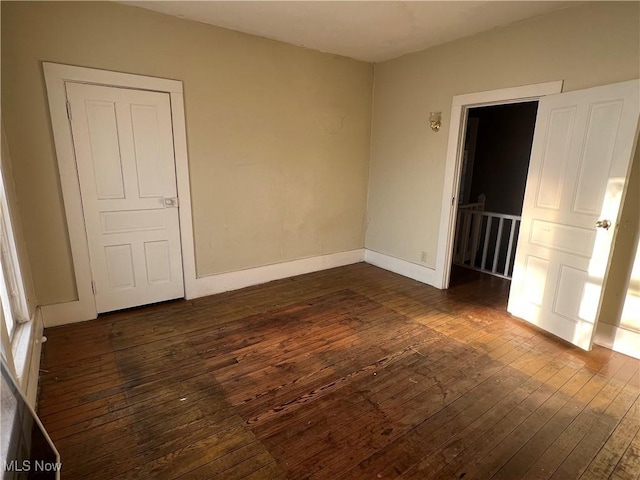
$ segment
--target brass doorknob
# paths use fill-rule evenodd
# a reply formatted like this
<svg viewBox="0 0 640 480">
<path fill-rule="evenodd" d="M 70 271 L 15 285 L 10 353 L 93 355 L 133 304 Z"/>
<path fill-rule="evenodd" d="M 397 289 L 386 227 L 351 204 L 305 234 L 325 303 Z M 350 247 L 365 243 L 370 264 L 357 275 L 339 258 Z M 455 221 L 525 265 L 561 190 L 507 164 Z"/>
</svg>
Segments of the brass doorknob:
<svg viewBox="0 0 640 480">
<path fill-rule="evenodd" d="M 603 219 L 605 220 L 599 220 L 596 222 L 596 226 L 599 228 L 603 228 L 606 230 L 608 230 L 611 226 L 611 221 L 607 219 Z"/>
</svg>

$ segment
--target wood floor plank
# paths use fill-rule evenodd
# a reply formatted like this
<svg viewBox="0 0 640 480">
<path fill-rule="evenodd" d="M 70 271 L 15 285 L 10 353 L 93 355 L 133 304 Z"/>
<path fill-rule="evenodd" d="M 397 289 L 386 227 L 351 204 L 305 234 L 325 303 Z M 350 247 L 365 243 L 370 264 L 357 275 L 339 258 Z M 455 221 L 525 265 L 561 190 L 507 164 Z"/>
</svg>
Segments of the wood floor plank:
<svg viewBox="0 0 640 480">
<path fill-rule="evenodd" d="M 529 377 L 524 376 L 525 381 L 502 399 L 499 403 L 442 445 L 434 453 L 411 468 L 403 474 L 403 478 L 444 478 L 471 473 L 476 461 L 483 458 L 504 438 L 513 432 L 527 417 L 530 412 L 539 404 L 545 401 L 555 388 L 553 384 L 558 384 L 568 393 L 579 388 L 591 379 L 591 375 L 587 374 L 581 376 L 572 368 L 558 370 L 545 384 L 545 378 L 548 372 L 542 369 Z"/>
<path fill-rule="evenodd" d="M 633 406 L 628 410 L 623 419 L 616 427 L 614 431 L 604 444 L 585 472 L 580 478 L 583 480 L 595 480 L 603 478 L 607 478 L 613 474 L 614 469 L 633 440 L 640 432 L 640 398 L 637 398 Z"/>
<path fill-rule="evenodd" d="M 353 468 L 343 474 L 341 478 L 364 478 L 392 478 L 396 475 L 400 474 L 423 459 L 445 441 L 463 429 L 501 400 L 509 391 L 522 383 L 526 378 L 521 375 L 514 375 L 515 371 L 504 367 L 479 384 L 476 388 L 449 404 L 434 415 L 424 420 L 404 435 L 400 436 L 378 451 L 363 460 Z M 505 390 L 495 388 L 496 382 L 500 383 Z"/>
<path fill-rule="evenodd" d="M 541 404 L 523 424 L 520 428 L 510 435 L 486 457 L 482 459 L 477 471 L 469 478 L 501 478 L 500 476 L 494 474 L 500 470 L 512 457 L 521 468 L 534 458 L 520 450 L 535 434 L 551 421 L 565 402 L 561 396 L 554 393 L 551 397 Z M 561 478 L 576 478 L 580 472 L 570 466 L 572 455 L 585 457 L 591 454 L 590 449 L 581 447 L 585 442 L 581 442 L 565 461 L 564 467 L 557 470 L 555 475 L 561 475 Z M 593 446 L 603 441 L 607 437 L 593 437 L 590 442 Z M 505 470 L 502 478 L 513 478 L 515 472 L 511 470 Z M 625 405 L 627 400 L 620 403 Z"/>
<path fill-rule="evenodd" d="M 638 364 L 633 362 L 634 373 L 623 388 L 605 409 L 597 411 L 594 415 L 593 422 L 580 441 L 556 471 L 552 478 L 556 479 L 572 477 L 577 477 L 583 473 L 621 420 L 639 396 L 638 385 Z M 623 382 L 625 377 L 617 378 Z"/>
<path fill-rule="evenodd" d="M 382 402 L 381 407 L 386 414 L 386 418 L 391 420 L 400 427 L 384 430 L 377 443 L 372 442 L 376 437 L 373 433 L 367 437 L 362 436 L 359 440 L 351 441 L 349 445 L 355 445 L 360 455 L 359 459 L 354 453 L 352 457 L 357 460 L 372 455 L 398 437 L 406 434 L 420 423 L 421 419 L 428 418 L 434 415 L 469 391 L 474 389 L 483 378 L 471 375 L 465 378 L 454 378 L 453 387 L 443 388 L 438 381 L 435 385 L 434 389 L 430 392 L 419 393 L 409 401 L 399 405 L 395 405 Z M 346 468 L 354 464 L 352 459 L 350 465 L 344 465 L 344 457 L 337 456 L 333 463 L 324 467 L 321 478 L 331 478 L 332 474 L 337 475 Z M 483 369 L 487 376 L 491 375 L 496 371 L 489 368 Z M 445 378 L 439 378 L 445 386 L 450 383 Z"/>
<path fill-rule="evenodd" d="M 618 382 L 611 381 L 615 378 L 595 375 L 589 383 L 556 415 L 551 423 L 557 432 L 559 426 L 564 426 L 564 428 L 554 441 L 547 444 L 547 448 L 543 455 L 532 465 L 522 478 L 527 479 L 549 479 L 571 452 L 575 446 L 585 435 L 595 419 L 601 412 L 605 410 L 618 393 L 621 387 Z M 615 373 L 622 371 L 622 367 L 627 359 L 617 358 Z"/>
<path fill-rule="evenodd" d="M 625 451 L 614 469 L 613 476 L 619 479 L 630 480 L 637 480 L 640 476 L 640 433 L 637 433 L 632 441 Z"/>
<path fill-rule="evenodd" d="M 442 291 L 366 264 L 355 264 L 189 301 L 181 300 L 101 316 L 97 321 L 47 329 L 48 342 L 44 345 L 38 409 L 63 459 L 62 479 L 256 479 L 335 479 L 550 478 L 636 478 L 640 473 L 638 458 L 640 397 L 638 361 L 599 347 L 586 353 L 507 315 L 505 306 L 510 282 L 455 268 L 450 290 Z"/>
<path fill-rule="evenodd" d="M 560 357 L 550 357 L 547 364 L 539 364 L 540 368 L 532 377 L 528 379 L 516 370 L 505 368 L 488 378 L 476 388 L 468 392 L 460 399 L 451 404 L 453 417 L 445 423 L 440 424 L 438 417 L 426 421 L 405 437 L 401 437 L 394 448 L 395 452 L 390 457 L 379 455 L 380 460 L 369 463 L 364 471 L 380 473 L 386 478 L 393 472 L 400 474 L 408 470 L 412 465 L 417 464 L 429 453 L 436 453 L 451 441 L 455 442 L 455 436 L 491 409 L 508 395 L 526 382 L 539 382 L 543 381 L 550 383 L 551 378 L 569 378 L 577 372 L 577 368 L 568 368 L 568 359 Z M 353 478 L 366 478 L 371 475 L 365 475 Z M 500 384 L 500 389 L 496 388 L 496 384 Z"/>
</svg>

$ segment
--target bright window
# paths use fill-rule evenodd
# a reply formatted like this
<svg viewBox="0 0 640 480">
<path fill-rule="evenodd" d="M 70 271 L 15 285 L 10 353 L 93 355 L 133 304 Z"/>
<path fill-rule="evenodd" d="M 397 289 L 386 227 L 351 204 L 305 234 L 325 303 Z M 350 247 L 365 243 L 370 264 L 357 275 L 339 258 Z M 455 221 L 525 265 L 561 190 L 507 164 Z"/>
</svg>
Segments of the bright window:
<svg viewBox="0 0 640 480">
<path fill-rule="evenodd" d="M 3 167 L 0 171 L 0 316 L 2 356 L 5 360 L 10 370 L 19 381 L 24 378 L 28 348 L 30 344 L 31 328 L 30 317 L 18 255 L 7 195 L 6 182 L 3 171 L 8 159 L 6 145 L 3 134 L 0 163 Z"/>
</svg>

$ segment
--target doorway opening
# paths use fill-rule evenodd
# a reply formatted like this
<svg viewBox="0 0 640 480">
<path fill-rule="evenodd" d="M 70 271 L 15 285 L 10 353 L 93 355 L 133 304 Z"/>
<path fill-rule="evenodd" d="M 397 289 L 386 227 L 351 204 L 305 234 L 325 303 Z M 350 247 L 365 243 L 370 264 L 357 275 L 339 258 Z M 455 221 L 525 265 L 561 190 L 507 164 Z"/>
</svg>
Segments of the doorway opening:
<svg viewBox="0 0 640 480">
<path fill-rule="evenodd" d="M 456 283 L 478 277 L 470 274 L 469 269 L 510 280 L 513 268 L 536 118 L 538 101 L 532 101 L 476 107 L 467 110 L 458 195 L 458 199 L 452 259 L 451 282 Z"/>
</svg>

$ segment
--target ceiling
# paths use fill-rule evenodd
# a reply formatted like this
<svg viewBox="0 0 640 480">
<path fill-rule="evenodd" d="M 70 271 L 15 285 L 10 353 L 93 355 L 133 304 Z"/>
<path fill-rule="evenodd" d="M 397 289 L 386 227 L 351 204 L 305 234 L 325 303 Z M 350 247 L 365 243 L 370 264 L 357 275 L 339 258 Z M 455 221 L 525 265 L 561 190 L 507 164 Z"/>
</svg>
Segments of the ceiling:
<svg viewBox="0 0 640 480">
<path fill-rule="evenodd" d="M 575 5 L 573 1 L 335 1 L 128 1 L 122 3 L 250 34 L 330 53 L 341 55 L 368 62 L 379 62 L 464 37 Z"/>
</svg>

